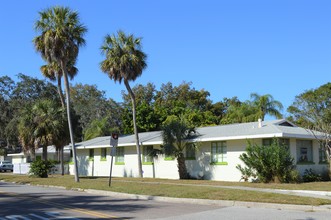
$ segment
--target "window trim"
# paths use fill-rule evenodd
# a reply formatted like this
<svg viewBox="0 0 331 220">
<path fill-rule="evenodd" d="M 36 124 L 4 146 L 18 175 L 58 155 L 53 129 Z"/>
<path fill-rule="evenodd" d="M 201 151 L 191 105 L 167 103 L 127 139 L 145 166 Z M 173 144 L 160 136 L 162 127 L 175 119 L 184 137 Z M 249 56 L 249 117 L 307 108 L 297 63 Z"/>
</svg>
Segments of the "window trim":
<svg viewBox="0 0 331 220">
<path fill-rule="evenodd" d="M 149 155 L 147 154 L 149 154 L 153 151 L 154 147 L 153 145 L 145 145 L 147 146 L 143 146 L 142 161 L 142 165 L 153 165 L 153 156 Z"/>
<path fill-rule="evenodd" d="M 196 148 L 194 144 L 195 143 L 192 143 L 188 144 L 185 148 L 185 160 L 196 160 Z M 193 156 L 188 156 L 188 154 L 191 154 L 191 153 L 195 155 Z M 193 151 L 190 153 L 189 152 L 189 151 Z"/>
<path fill-rule="evenodd" d="M 225 141 L 220 141 L 216 142 L 211 142 L 211 160 L 210 165 L 228 165 L 227 158 L 227 142 Z M 216 148 L 217 161 L 213 161 L 213 156 L 214 158 L 213 151 L 213 147 L 217 147 Z M 223 161 L 219 161 L 219 155 L 221 155 L 221 160 Z M 224 153 L 224 149 L 225 147 L 225 151 Z M 224 159 L 224 155 L 226 156 Z M 212 145 L 215 144 L 214 146 Z M 222 153 L 219 153 L 220 152 Z"/>
<path fill-rule="evenodd" d="M 101 148 L 100 157 L 100 161 L 107 161 L 107 148 Z"/>
<path fill-rule="evenodd" d="M 125 148 L 123 147 L 116 147 L 115 163 L 115 165 L 125 165 Z M 121 160 L 121 161 L 118 160 L 120 159 L 118 158 L 123 158 L 123 162 L 122 159 Z M 121 155 L 118 154 L 121 153 Z"/>
<path fill-rule="evenodd" d="M 313 154 L 313 141 L 311 140 L 307 140 L 297 139 L 296 142 L 296 148 L 297 156 L 296 154 L 297 165 L 304 165 L 315 164 Z M 307 148 L 307 160 L 300 160 L 300 159 L 302 156 L 302 148 Z M 300 145 L 299 147 L 299 142 L 308 142 L 308 141 L 310 142 L 310 146 L 304 145 Z M 309 153 L 310 151 L 310 155 Z"/>
</svg>

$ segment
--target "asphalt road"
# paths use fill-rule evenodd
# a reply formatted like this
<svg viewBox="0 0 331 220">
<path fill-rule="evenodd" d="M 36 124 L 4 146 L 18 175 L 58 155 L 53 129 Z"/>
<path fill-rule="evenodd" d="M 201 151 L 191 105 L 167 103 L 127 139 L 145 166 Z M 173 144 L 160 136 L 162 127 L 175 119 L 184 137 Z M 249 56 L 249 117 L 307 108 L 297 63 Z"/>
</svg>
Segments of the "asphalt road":
<svg viewBox="0 0 331 220">
<path fill-rule="evenodd" d="M 231 207 L 224 207 L 213 205 L 204 205 L 181 203 L 157 202 L 159 201 L 126 199 L 84 193 L 86 192 L 71 191 L 55 188 L 48 188 L 0 182 L 0 220 L 5 219 L 20 219 L 24 220 L 35 219 L 131 219 L 188 219 L 192 220 L 197 219 L 243 219 L 247 220 L 252 219 L 256 220 L 263 219 L 292 219 L 319 220 L 330 219 L 330 212 L 306 212 L 302 211 L 260 208 L 240 207 L 235 206 Z"/>
</svg>

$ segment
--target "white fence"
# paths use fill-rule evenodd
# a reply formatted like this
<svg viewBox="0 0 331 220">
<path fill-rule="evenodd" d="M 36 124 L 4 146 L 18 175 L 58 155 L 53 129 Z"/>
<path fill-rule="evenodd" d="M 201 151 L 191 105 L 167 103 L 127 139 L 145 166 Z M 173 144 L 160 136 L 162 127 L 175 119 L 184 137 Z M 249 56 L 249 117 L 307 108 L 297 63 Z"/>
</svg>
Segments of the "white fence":
<svg viewBox="0 0 331 220">
<path fill-rule="evenodd" d="M 14 166 L 13 173 L 16 174 L 28 174 L 30 169 L 30 163 L 16 163 L 18 164 L 13 164 Z M 51 169 L 50 174 L 61 174 L 61 171 L 60 164 L 56 164 L 54 168 Z M 69 174 L 69 166 L 68 164 L 64 164 L 64 174 Z"/>
</svg>

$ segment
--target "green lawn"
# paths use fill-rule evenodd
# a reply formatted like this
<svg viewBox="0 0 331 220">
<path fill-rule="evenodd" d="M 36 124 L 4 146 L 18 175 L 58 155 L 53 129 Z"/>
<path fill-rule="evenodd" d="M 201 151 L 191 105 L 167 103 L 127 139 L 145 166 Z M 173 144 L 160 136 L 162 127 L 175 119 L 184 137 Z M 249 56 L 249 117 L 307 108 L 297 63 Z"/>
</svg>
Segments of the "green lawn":
<svg viewBox="0 0 331 220">
<path fill-rule="evenodd" d="M 161 196 L 183 198 L 192 198 L 218 200 L 248 201 L 253 202 L 278 203 L 287 204 L 316 205 L 331 204 L 331 200 L 320 199 L 270 193 L 232 189 L 217 188 L 212 186 L 241 186 L 261 188 L 315 190 L 330 191 L 331 186 L 331 182 L 306 183 L 298 184 L 269 184 L 253 183 L 231 182 L 208 181 L 200 180 L 173 180 L 142 178 L 112 178 L 112 187 L 108 187 L 108 178 L 80 178 L 80 182 L 76 183 L 73 176 L 63 176 L 53 175 L 48 178 L 38 178 L 22 175 L 4 174 L 0 174 L 0 179 L 9 182 L 23 183 L 35 185 L 43 185 L 62 186 L 68 189 L 93 189 L 136 194 L 145 195 Z"/>
</svg>

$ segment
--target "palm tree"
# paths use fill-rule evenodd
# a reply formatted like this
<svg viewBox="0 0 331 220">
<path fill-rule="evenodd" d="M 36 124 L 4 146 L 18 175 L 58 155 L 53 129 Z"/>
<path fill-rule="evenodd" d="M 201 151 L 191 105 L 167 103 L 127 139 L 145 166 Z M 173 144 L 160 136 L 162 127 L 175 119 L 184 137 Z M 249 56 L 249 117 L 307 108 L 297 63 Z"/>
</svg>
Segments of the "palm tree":
<svg viewBox="0 0 331 220">
<path fill-rule="evenodd" d="M 79 47 L 85 45 L 85 40 L 83 37 L 87 30 L 79 21 L 78 13 L 72 11 L 67 7 L 52 7 L 40 12 L 39 11 L 40 19 L 35 22 L 35 29 L 41 34 L 34 39 L 34 43 L 37 51 L 40 52 L 42 57 L 50 64 L 55 63 L 60 69 L 63 74 L 66 94 L 66 102 L 68 122 L 71 143 L 73 152 L 74 162 L 75 181 L 79 182 L 78 166 L 77 161 L 72 122 L 70 112 L 70 92 L 68 76 L 68 66 L 72 66 L 75 64 L 79 51 Z"/>
<path fill-rule="evenodd" d="M 65 121 L 63 118 L 63 109 L 56 103 L 52 100 L 39 100 L 33 107 L 32 109 L 34 117 L 33 116 L 34 130 L 33 135 L 35 138 L 35 144 L 43 146 L 43 159 L 47 161 L 47 145 L 55 143 L 53 142 L 59 143 L 58 139 L 66 139 L 62 135 L 65 128 Z"/>
<path fill-rule="evenodd" d="M 127 90 L 130 95 L 132 104 L 133 122 L 135 136 L 136 142 L 136 147 L 138 159 L 138 167 L 139 177 L 143 176 L 142 172 L 141 153 L 139 142 L 138 130 L 136 123 L 136 103 L 135 96 L 129 84 L 129 81 L 134 81 L 141 75 L 143 70 L 147 67 L 146 61 L 147 57 L 146 54 L 141 51 L 141 38 L 136 38 L 132 35 L 127 35 L 122 31 L 118 31 L 117 36 L 113 35 L 107 35 L 101 48 L 102 53 L 106 55 L 106 59 L 101 62 L 101 70 L 108 74 L 109 78 L 115 81 L 121 83 L 123 80 Z"/>
<path fill-rule="evenodd" d="M 18 121 L 18 134 L 19 140 L 25 153 L 29 152 L 30 155 L 32 160 L 36 159 L 35 158 L 35 143 L 34 130 L 34 126 L 33 119 L 34 117 L 32 109 L 32 105 L 28 104 L 23 107 L 20 111 L 20 115 Z"/>
<path fill-rule="evenodd" d="M 189 178 L 185 162 L 184 150 L 190 145 L 192 146 L 190 140 L 195 136 L 196 132 L 194 128 L 190 127 L 183 117 L 179 118 L 173 115 L 168 117 L 164 123 L 162 131 L 163 140 L 164 146 L 164 150 L 166 155 L 172 155 L 176 156 L 178 169 L 180 179 L 185 179 Z"/>
<path fill-rule="evenodd" d="M 65 108 L 65 103 L 64 96 L 62 90 L 62 77 L 63 75 L 61 70 L 59 66 L 54 62 L 52 63 L 51 63 L 41 66 L 40 69 L 41 72 L 44 76 L 52 81 L 57 81 L 57 86 L 58 92 L 60 99 L 62 107 Z M 71 65 L 69 65 L 68 68 L 68 73 L 69 77 L 71 80 L 77 75 L 78 71 L 79 70 L 75 67 Z M 39 43 L 36 45 L 40 45 Z"/>
<path fill-rule="evenodd" d="M 258 117 L 262 119 L 262 122 L 264 119 L 266 114 L 277 117 L 278 118 L 282 118 L 282 114 L 280 112 L 283 108 L 283 106 L 280 101 L 274 100 L 273 96 L 269 94 L 263 95 L 261 96 L 256 93 L 252 93 L 251 95 L 251 99 L 253 99 L 253 104 L 258 110 L 258 114 L 257 112 Z"/>
</svg>

